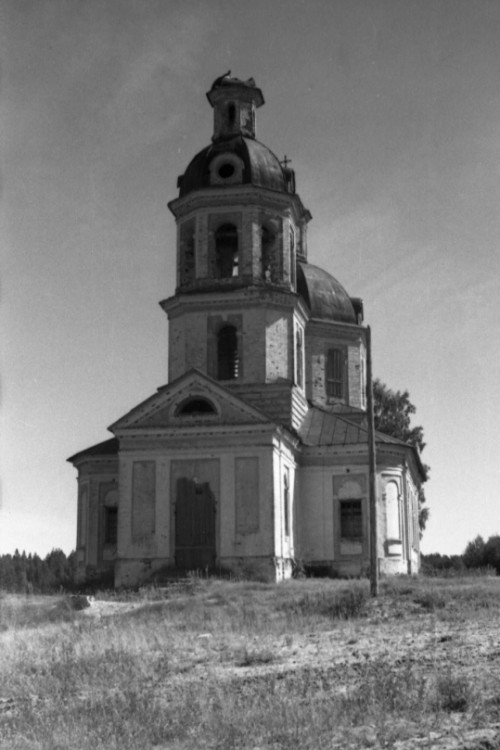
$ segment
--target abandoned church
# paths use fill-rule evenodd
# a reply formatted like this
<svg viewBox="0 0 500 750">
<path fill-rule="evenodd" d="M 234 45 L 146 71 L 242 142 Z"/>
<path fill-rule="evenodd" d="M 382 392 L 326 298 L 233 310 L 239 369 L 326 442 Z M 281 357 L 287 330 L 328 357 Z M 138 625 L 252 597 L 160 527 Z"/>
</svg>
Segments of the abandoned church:
<svg viewBox="0 0 500 750">
<path fill-rule="evenodd" d="M 207 95 L 214 117 L 212 142 L 194 157 L 177 183 L 178 196 L 168 204 L 177 224 L 176 293 L 160 303 L 169 320 L 169 382 L 110 426 L 111 439 L 82 451 L 68 459 L 78 471 L 77 561 L 79 578 L 114 572 L 115 586 L 135 586 L 161 571 L 217 570 L 266 573 L 273 581 L 290 577 L 297 562 L 341 575 L 359 575 L 367 571 L 370 557 L 369 474 L 366 386 L 367 335 L 361 299 L 350 297 L 339 282 L 327 272 L 309 262 L 306 229 L 311 216 L 297 193 L 294 171 L 255 138 L 255 117 L 265 99 L 253 80 L 243 81 L 227 75 L 216 80 Z M 425 475 L 417 449 L 377 431 L 376 438 L 377 558 L 382 573 L 415 573 L 419 567 L 418 491 Z"/>
</svg>

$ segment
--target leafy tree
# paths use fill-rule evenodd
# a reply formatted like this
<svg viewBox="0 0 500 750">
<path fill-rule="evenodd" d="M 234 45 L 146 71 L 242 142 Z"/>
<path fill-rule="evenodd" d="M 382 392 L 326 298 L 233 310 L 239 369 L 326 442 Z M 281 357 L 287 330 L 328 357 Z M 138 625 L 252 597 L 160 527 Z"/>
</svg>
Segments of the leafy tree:
<svg viewBox="0 0 500 750">
<path fill-rule="evenodd" d="M 408 391 L 393 391 L 378 379 L 373 381 L 373 393 L 375 428 L 381 432 L 397 438 L 417 447 L 421 453 L 425 446 L 422 426 L 411 426 L 411 416 L 416 412 L 416 408 L 410 401 Z"/>
<path fill-rule="evenodd" d="M 412 426 L 411 421 L 412 416 L 416 411 L 416 407 L 411 403 L 408 391 L 395 391 L 389 388 L 379 379 L 374 379 L 373 384 L 373 396 L 375 429 L 381 432 L 401 440 L 416 447 L 420 453 L 425 448 L 423 426 Z M 426 501 L 424 489 L 420 487 L 419 494 L 419 524 L 421 535 L 425 529 L 429 514 L 429 509 L 424 506 Z M 430 467 L 424 464 L 424 481 L 427 480 Z"/>
<path fill-rule="evenodd" d="M 479 534 L 475 539 L 468 543 L 463 555 L 463 559 L 464 563 L 467 568 L 478 568 L 486 565 L 485 556 L 485 543 L 483 538 Z"/>
<path fill-rule="evenodd" d="M 496 570 L 497 574 L 500 574 L 500 536 L 496 535 L 495 536 L 489 537 L 484 548 L 484 564 L 492 567 Z"/>
</svg>

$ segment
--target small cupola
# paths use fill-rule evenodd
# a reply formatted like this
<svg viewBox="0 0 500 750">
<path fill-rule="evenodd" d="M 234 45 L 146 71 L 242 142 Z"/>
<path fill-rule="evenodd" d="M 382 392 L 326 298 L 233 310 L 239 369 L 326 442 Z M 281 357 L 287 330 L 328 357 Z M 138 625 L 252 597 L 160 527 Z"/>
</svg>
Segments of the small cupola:
<svg viewBox="0 0 500 750">
<path fill-rule="evenodd" d="M 264 98 L 261 90 L 257 87 L 253 78 L 243 81 L 231 76 L 231 70 L 228 73 L 216 79 L 207 95 L 209 101 L 214 110 L 214 128 L 213 141 L 240 136 L 255 138 L 255 110 L 264 104 Z"/>
</svg>

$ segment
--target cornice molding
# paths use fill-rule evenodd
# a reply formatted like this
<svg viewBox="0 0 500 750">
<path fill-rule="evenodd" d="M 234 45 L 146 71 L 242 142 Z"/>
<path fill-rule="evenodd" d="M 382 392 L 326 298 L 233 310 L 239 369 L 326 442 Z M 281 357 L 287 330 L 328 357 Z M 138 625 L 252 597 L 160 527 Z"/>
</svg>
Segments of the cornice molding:
<svg viewBox="0 0 500 750">
<path fill-rule="evenodd" d="M 166 313 L 170 313 L 173 317 L 181 314 L 187 309 L 192 312 L 207 311 L 216 308 L 228 308 L 237 306 L 252 307 L 260 307 L 264 305 L 274 308 L 299 309 L 306 323 L 310 316 L 303 300 L 296 292 L 280 290 L 274 287 L 270 288 L 265 286 L 248 286 L 232 290 L 220 291 L 199 291 L 186 294 L 180 293 L 159 302 L 159 304 Z"/>
<path fill-rule="evenodd" d="M 303 205 L 300 197 L 296 194 L 282 192 L 252 185 L 240 185 L 237 186 L 211 187 L 194 191 L 183 197 L 172 200 L 167 205 L 177 220 L 183 218 L 191 212 L 207 209 L 230 208 L 239 207 L 244 210 L 250 207 L 273 208 L 281 212 L 292 209 L 297 221 L 308 221 L 312 218 L 310 213 Z"/>
</svg>

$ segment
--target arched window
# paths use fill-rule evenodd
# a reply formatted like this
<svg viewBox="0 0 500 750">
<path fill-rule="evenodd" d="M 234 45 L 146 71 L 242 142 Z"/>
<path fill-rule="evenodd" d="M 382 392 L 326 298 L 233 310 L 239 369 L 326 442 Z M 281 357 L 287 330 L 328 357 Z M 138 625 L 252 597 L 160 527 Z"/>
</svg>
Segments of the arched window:
<svg viewBox="0 0 500 750">
<path fill-rule="evenodd" d="M 296 286 L 296 250 L 295 233 L 292 227 L 290 227 L 289 241 L 290 247 L 290 278 L 293 290 L 295 290 Z"/>
<path fill-rule="evenodd" d="M 116 546 L 118 534 L 118 493 L 117 489 L 111 489 L 106 494 L 104 498 L 104 545 Z"/>
<path fill-rule="evenodd" d="M 195 276 L 195 219 L 182 223 L 180 230 L 180 257 L 179 262 L 180 280 L 180 284 L 188 283 L 194 280 Z"/>
<path fill-rule="evenodd" d="M 236 118 L 236 108 L 234 103 L 229 103 L 227 111 L 228 119 L 228 125 L 233 128 Z"/>
<path fill-rule="evenodd" d="M 226 325 L 219 330 L 217 337 L 217 376 L 219 380 L 226 380 L 238 378 L 239 370 L 238 338 L 237 329 L 231 325 Z"/>
<path fill-rule="evenodd" d="M 386 485 L 385 491 L 386 511 L 386 522 L 387 540 L 400 540 L 401 536 L 400 531 L 399 504 L 399 495 L 397 483 L 392 481 Z"/>
<path fill-rule="evenodd" d="M 200 397 L 189 398 L 180 405 L 176 412 L 176 416 L 204 415 L 207 414 L 216 414 L 216 411 L 212 403 L 207 399 Z"/>
<path fill-rule="evenodd" d="M 215 249 L 217 274 L 219 278 L 230 278 L 234 276 L 238 276 L 238 232 L 236 227 L 232 224 L 223 224 L 215 231 Z"/>
</svg>

